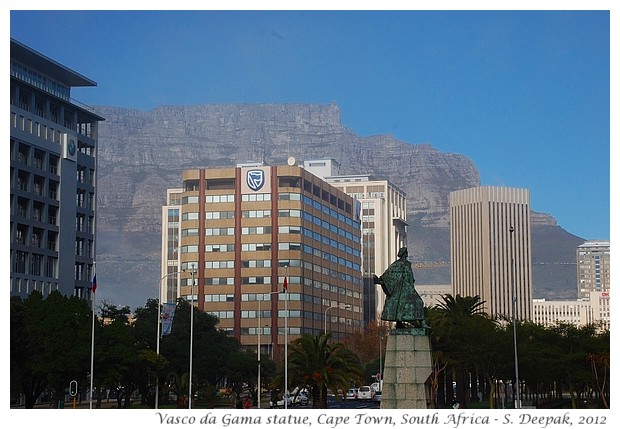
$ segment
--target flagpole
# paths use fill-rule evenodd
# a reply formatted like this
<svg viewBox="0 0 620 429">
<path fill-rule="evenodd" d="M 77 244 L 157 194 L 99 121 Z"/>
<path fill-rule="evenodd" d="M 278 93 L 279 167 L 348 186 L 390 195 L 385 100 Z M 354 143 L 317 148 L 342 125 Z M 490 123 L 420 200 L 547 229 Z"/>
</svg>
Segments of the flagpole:
<svg viewBox="0 0 620 429">
<path fill-rule="evenodd" d="M 94 358 L 94 345 L 95 323 L 95 307 L 96 275 L 96 262 L 93 262 L 94 271 L 93 282 L 91 289 L 92 295 L 92 300 L 91 304 L 92 308 L 92 315 L 91 338 L 91 351 L 90 374 L 90 389 L 89 408 L 92 409 L 93 386 Z"/>
<path fill-rule="evenodd" d="M 157 299 L 157 336 L 156 351 L 158 358 L 160 353 L 160 347 L 161 325 L 161 309 L 159 297 Z M 155 404 L 155 409 L 158 409 L 159 397 L 159 374 L 158 369 L 156 369 L 157 373 L 156 374 L 156 381 Z"/>
<path fill-rule="evenodd" d="M 190 320 L 190 348 L 189 355 L 190 353 L 189 366 L 189 401 L 188 403 L 189 409 L 192 409 L 192 375 L 193 353 L 193 340 L 194 322 L 193 318 L 194 306 L 194 287 L 195 279 L 194 281 L 195 274 L 195 270 L 192 270 L 192 276 L 191 297 Z"/>
<path fill-rule="evenodd" d="M 90 380 L 90 395 L 89 406 L 92 410 L 92 401 L 94 381 L 94 350 L 95 328 L 95 319 L 96 315 L 95 310 L 96 286 L 96 268 L 97 240 L 98 212 L 97 208 L 98 194 L 98 162 L 99 158 L 98 153 L 98 142 L 96 142 L 92 155 L 95 163 L 94 177 L 92 177 L 94 190 L 94 200 L 91 208 L 93 211 L 93 223 L 92 227 L 93 235 L 93 247 L 92 251 L 93 265 L 93 283 L 91 288 L 92 294 L 92 315 L 91 338 L 91 357 Z M 97 125 L 95 122 L 95 128 Z"/>
<path fill-rule="evenodd" d="M 288 407 L 288 397 L 286 396 L 288 393 L 288 290 L 287 279 L 288 265 L 286 265 L 285 270 L 284 285 L 286 285 L 284 292 L 285 294 L 285 379 L 284 406 L 286 410 Z"/>
<path fill-rule="evenodd" d="M 181 272 L 176 271 L 165 275 L 160 279 L 159 287 L 157 299 L 157 308 L 158 312 L 157 323 L 157 335 L 156 352 L 158 357 L 160 353 L 161 322 L 162 316 L 162 310 L 161 295 L 162 297 L 161 286 L 163 280 L 170 276 L 177 275 Z M 159 374 L 157 371 L 156 378 L 156 382 L 155 405 L 155 409 L 158 409 L 159 399 Z"/>
</svg>

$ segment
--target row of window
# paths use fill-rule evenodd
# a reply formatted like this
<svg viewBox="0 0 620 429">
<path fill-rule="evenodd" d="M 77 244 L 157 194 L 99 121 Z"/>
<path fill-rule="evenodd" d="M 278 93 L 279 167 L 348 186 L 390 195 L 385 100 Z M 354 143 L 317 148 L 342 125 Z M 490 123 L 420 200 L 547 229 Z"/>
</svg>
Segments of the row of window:
<svg viewBox="0 0 620 429">
<path fill-rule="evenodd" d="M 280 200 L 286 200 L 303 201 L 306 205 L 322 212 L 337 221 L 350 226 L 357 230 L 359 227 L 359 220 L 356 221 L 338 212 L 329 206 L 313 199 L 308 196 L 302 196 L 296 193 L 284 193 L 278 196 Z M 209 195 L 205 197 L 207 202 L 234 202 L 234 195 Z M 241 196 L 243 201 L 257 201 L 270 199 L 270 194 L 245 194 Z M 300 217 L 299 210 L 289 210 L 287 211 L 279 211 L 278 217 L 292 216 L 290 217 Z M 198 213 L 194 212 L 183 213 L 183 220 L 194 220 L 198 219 Z M 182 203 L 198 203 L 198 196 L 188 196 L 183 198 Z M 244 211 L 244 217 L 270 217 L 270 210 L 264 210 L 263 216 L 251 216 L 252 211 Z M 211 219 L 215 219 L 214 214 L 219 212 L 210 212 Z M 230 212 L 220 212 L 224 214 Z M 228 218 L 226 217 L 217 217 L 220 218 Z"/>
<path fill-rule="evenodd" d="M 360 291 L 351 289 L 306 277 L 302 278 L 297 276 L 290 276 L 287 281 L 290 284 L 298 284 L 302 283 L 306 286 L 354 298 L 358 300 L 361 296 Z M 206 277 L 203 283 L 206 286 L 232 286 L 235 284 L 234 277 Z M 271 278 L 267 276 L 254 276 L 252 277 L 242 277 L 241 282 L 242 285 L 271 285 Z M 331 273 L 325 272 L 326 275 L 332 274 L 332 277 L 347 281 L 349 285 L 360 285 L 359 278 L 346 274 L 334 272 Z M 267 301 L 270 299 L 268 293 L 255 292 L 257 293 L 242 294 L 242 301 L 254 301 L 259 299 Z M 180 280 L 181 286 L 191 286 L 192 282 L 191 278 Z M 297 300 L 295 293 L 289 293 L 289 300 Z M 279 284 L 283 282 L 283 278 L 279 278 Z M 284 299 L 284 295 L 280 294 L 280 299 Z M 314 304 L 322 304 L 318 300 Z M 314 295 L 308 295 L 317 298 Z M 322 270 L 315 270 L 318 272 Z"/>
<path fill-rule="evenodd" d="M 234 219 L 235 215 L 235 211 L 216 211 L 214 212 L 210 211 L 205 213 L 205 219 L 208 220 Z M 271 218 L 271 210 L 244 210 L 241 212 L 242 218 Z M 284 209 L 278 211 L 278 217 L 301 217 L 301 210 L 288 210 Z M 184 212 L 181 219 L 185 221 L 190 220 L 199 220 L 199 212 Z"/>
<path fill-rule="evenodd" d="M 58 290 L 58 283 L 54 281 L 34 279 L 14 277 L 11 277 L 11 282 L 10 289 L 11 295 L 16 294 L 20 294 L 29 295 L 33 291 L 40 291 L 43 295 L 45 297 L 53 291 Z"/>
<path fill-rule="evenodd" d="M 59 82 L 48 78 L 42 75 L 36 71 L 24 65 L 13 60 L 11 60 L 11 76 L 17 78 L 46 92 L 54 95 L 66 101 L 70 101 L 70 87 Z"/>
</svg>

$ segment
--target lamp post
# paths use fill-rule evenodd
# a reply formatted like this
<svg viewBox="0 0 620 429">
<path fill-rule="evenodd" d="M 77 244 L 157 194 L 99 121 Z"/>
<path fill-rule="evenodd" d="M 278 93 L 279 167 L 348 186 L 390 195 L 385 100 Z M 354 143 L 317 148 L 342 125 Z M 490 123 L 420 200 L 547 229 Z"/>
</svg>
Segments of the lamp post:
<svg viewBox="0 0 620 429">
<path fill-rule="evenodd" d="M 341 306 L 337 305 L 332 305 L 334 306 L 330 306 L 325 310 L 324 315 L 324 332 L 325 336 L 327 332 L 327 314 L 330 309 L 334 308 L 338 308 Z M 351 305 L 347 304 L 343 307 L 341 308 L 345 309 L 351 309 Z"/>
<path fill-rule="evenodd" d="M 195 266 L 192 266 L 191 270 L 192 279 L 190 295 L 191 295 L 190 308 L 190 336 L 189 359 L 189 384 L 188 388 L 189 394 L 188 405 L 189 409 L 192 409 L 192 380 L 193 358 L 193 326 L 194 295 L 195 273 Z"/>
<path fill-rule="evenodd" d="M 167 277 L 179 274 L 179 272 L 172 272 L 161 277 L 159 285 L 160 289 L 159 290 L 157 301 L 158 308 L 157 327 L 157 333 L 156 352 L 159 357 L 160 351 L 161 324 L 161 305 L 160 301 L 161 295 L 161 284 Z M 157 373 L 156 378 L 155 406 L 155 409 L 158 409 L 159 397 L 159 376 Z"/>
<path fill-rule="evenodd" d="M 258 299 L 258 328 L 257 332 L 258 338 L 257 345 L 258 355 L 257 360 L 258 358 L 258 372 L 257 383 L 258 387 L 257 402 L 257 408 L 261 409 L 260 408 L 260 403 L 262 390 L 261 383 L 261 336 L 262 332 L 261 319 L 261 302 L 266 294 L 260 293 L 261 299 Z M 271 295 L 279 293 L 279 291 L 275 291 L 268 294 Z"/>
<path fill-rule="evenodd" d="M 514 350 L 515 372 L 515 408 L 521 408 L 520 403 L 519 369 L 518 360 L 517 338 L 516 327 L 516 306 L 517 296 L 516 291 L 515 270 L 516 272 L 514 253 L 513 236 L 515 229 L 512 225 L 509 229 L 510 235 L 511 259 L 511 270 L 512 292 L 512 307 L 513 330 Z"/>
<path fill-rule="evenodd" d="M 382 323 L 378 325 L 379 335 L 379 348 L 380 358 L 379 373 L 381 377 L 379 381 L 378 379 L 379 385 L 379 389 L 382 390 L 382 383 L 381 381 L 383 377 L 383 373 L 382 368 L 383 368 L 382 355 L 382 348 L 383 328 L 383 323 Z"/>
</svg>

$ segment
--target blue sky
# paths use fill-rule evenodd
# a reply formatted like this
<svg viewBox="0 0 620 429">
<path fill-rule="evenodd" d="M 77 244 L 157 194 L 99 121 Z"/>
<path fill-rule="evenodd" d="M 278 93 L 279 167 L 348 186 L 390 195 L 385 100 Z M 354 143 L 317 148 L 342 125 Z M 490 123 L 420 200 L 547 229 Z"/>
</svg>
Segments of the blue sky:
<svg viewBox="0 0 620 429">
<path fill-rule="evenodd" d="M 615 19 L 615 10 L 558 10 L 542 1 L 547 10 L 454 10 L 366 11 L 344 10 L 128 11 L 10 10 L 10 36 L 97 82 L 98 87 L 73 90 L 73 97 L 84 104 L 117 106 L 147 110 L 163 104 L 185 105 L 218 103 L 337 103 L 342 111 L 342 124 L 361 136 L 388 134 L 412 144 L 429 143 L 441 151 L 462 154 L 472 159 L 480 171 L 482 184 L 530 188 L 532 209 L 552 214 L 566 231 L 586 239 L 610 239 L 610 15 Z"/>
</svg>

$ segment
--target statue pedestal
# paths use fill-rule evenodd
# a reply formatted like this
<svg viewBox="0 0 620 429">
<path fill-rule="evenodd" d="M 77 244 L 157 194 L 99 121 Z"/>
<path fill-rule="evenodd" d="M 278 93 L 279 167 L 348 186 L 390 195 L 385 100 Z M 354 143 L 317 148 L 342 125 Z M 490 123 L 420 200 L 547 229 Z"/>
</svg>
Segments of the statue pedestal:
<svg viewBox="0 0 620 429">
<path fill-rule="evenodd" d="M 430 392 L 426 383 L 432 372 L 432 359 L 430 341 L 425 328 L 408 328 L 404 329 L 392 329 L 387 341 L 383 380 L 381 409 L 425 409 L 430 407 Z"/>
</svg>

